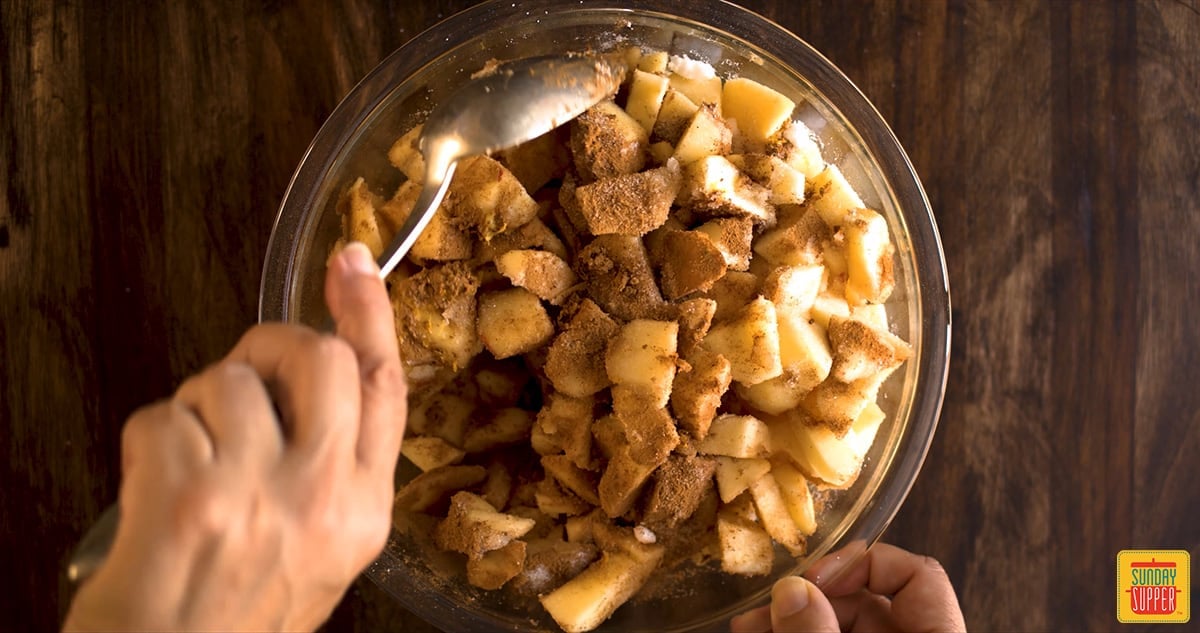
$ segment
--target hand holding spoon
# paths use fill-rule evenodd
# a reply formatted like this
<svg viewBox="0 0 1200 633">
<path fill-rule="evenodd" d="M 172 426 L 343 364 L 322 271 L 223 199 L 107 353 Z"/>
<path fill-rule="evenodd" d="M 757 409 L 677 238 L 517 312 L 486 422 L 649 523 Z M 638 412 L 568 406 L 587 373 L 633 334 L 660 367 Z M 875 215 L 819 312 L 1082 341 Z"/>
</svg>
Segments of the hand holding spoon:
<svg viewBox="0 0 1200 633">
<path fill-rule="evenodd" d="M 458 161 L 469 156 L 488 153 L 515 146 L 535 138 L 578 116 L 592 106 L 615 93 L 624 77 L 624 66 L 608 57 L 584 55 L 561 55 L 523 59 L 501 64 L 466 83 L 431 112 L 422 129 L 420 144 L 425 163 L 425 181 L 413 211 L 379 259 L 382 277 L 386 278 L 407 253 L 426 226 L 443 199 Z M 114 505 L 107 509 L 85 535 L 69 561 L 67 575 L 73 583 L 82 583 L 105 561 L 115 536 L 119 520 L 118 506 Z"/>
</svg>

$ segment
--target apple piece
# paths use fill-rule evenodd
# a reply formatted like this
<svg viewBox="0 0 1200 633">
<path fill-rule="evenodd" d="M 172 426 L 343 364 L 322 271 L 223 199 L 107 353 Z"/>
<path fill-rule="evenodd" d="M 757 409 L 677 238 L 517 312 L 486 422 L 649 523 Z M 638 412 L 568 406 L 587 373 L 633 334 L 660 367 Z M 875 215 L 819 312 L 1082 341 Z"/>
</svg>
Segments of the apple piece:
<svg viewBox="0 0 1200 633">
<path fill-rule="evenodd" d="M 755 520 L 755 511 L 748 495 L 744 495 L 719 508 L 717 520 L 717 530 L 722 570 L 728 573 L 746 576 L 758 576 L 768 574 L 772 569 L 775 557 L 773 543 L 771 537 Z"/>
<path fill-rule="evenodd" d="M 759 297 L 743 308 L 736 317 L 727 322 L 712 327 L 700 344 L 706 348 L 725 357 L 731 363 L 732 379 L 746 385 L 752 385 L 781 375 L 783 370 L 780 357 L 780 340 L 774 303 Z"/>
<path fill-rule="evenodd" d="M 743 138 L 746 146 L 752 148 L 765 148 L 768 139 L 776 134 L 791 116 L 796 103 L 777 91 L 751 79 L 738 77 L 727 80 L 724 84 L 722 92 L 722 101 L 723 113 L 726 118 L 735 121 L 738 132 Z"/>
<path fill-rule="evenodd" d="M 739 458 L 720 456 L 715 458 L 716 462 L 715 473 L 719 497 L 724 504 L 732 501 L 748 489 L 752 484 L 771 470 L 771 464 L 766 458 Z"/>
<path fill-rule="evenodd" d="M 465 455 L 464 451 L 450 444 L 440 437 L 406 437 L 403 442 L 401 449 L 401 454 L 420 469 L 425 472 L 444 466 L 455 464 L 461 461 Z"/>
<path fill-rule="evenodd" d="M 770 431 L 764 422 L 753 416 L 743 415 L 723 414 L 713 420 L 707 436 L 696 444 L 696 451 L 702 454 L 742 458 L 766 458 L 770 453 Z"/>
</svg>

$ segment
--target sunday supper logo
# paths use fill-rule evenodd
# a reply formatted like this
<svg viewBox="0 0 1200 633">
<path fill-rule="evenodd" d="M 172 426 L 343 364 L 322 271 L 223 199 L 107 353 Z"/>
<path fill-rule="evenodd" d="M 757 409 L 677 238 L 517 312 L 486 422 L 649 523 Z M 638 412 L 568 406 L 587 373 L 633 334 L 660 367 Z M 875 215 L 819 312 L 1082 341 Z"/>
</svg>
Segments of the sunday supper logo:
<svg viewBox="0 0 1200 633">
<path fill-rule="evenodd" d="M 1122 550 L 1117 557 L 1117 620 L 1123 623 L 1187 623 L 1190 619 L 1190 553 L 1183 550 Z"/>
</svg>

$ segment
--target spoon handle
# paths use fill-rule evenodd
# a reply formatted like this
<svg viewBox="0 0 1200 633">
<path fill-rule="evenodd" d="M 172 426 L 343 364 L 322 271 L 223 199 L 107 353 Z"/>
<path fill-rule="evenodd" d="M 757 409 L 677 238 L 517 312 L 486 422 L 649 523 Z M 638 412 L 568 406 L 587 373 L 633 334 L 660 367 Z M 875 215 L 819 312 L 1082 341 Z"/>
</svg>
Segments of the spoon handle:
<svg viewBox="0 0 1200 633">
<path fill-rule="evenodd" d="M 69 580 L 76 585 L 80 584 L 94 573 L 105 560 L 111 548 L 116 532 L 119 519 L 119 509 L 116 504 L 112 504 L 104 511 L 83 537 L 70 558 L 67 569 L 67 575 Z"/>
<path fill-rule="evenodd" d="M 391 242 L 379 258 L 380 276 L 386 279 L 408 252 L 427 226 L 445 196 L 457 163 L 452 160 L 444 168 L 438 169 L 431 165 L 426 174 L 426 180 L 412 211 Z"/>
</svg>

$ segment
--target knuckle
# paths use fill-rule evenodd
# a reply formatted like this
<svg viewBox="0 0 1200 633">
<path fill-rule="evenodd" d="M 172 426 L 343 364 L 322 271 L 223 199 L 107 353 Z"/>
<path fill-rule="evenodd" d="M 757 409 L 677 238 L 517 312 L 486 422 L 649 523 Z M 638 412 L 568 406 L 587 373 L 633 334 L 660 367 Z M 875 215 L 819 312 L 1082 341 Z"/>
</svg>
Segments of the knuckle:
<svg viewBox="0 0 1200 633">
<path fill-rule="evenodd" d="M 174 514 L 177 528 L 183 533 L 195 535 L 203 540 L 221 535 L 229 529 L 234 512 L 234 503 L 230 493 L 207 477 L 195 481 L 180 493 L 176 500 Z"/>
</svg>

